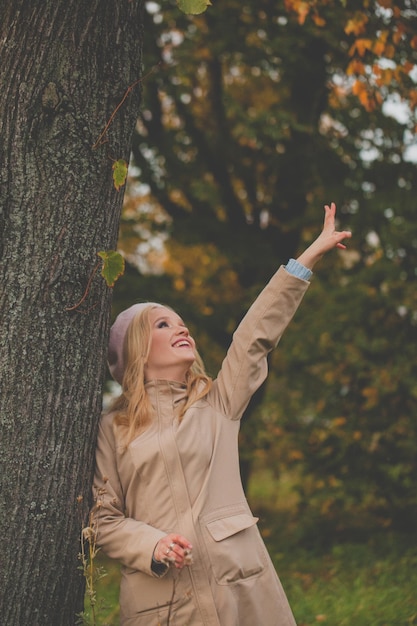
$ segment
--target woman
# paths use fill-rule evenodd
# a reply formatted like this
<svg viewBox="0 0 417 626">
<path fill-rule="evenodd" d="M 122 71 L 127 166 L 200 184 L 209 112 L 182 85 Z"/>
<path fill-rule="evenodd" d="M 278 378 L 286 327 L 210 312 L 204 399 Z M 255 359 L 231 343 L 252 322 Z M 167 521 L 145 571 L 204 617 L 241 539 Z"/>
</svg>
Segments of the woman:
<svg viewBox="0 0 417 626">
<path fill-rule="evenodd" d="M 171 309 L 156 303 L 137 304 L 120 314 L 110 330 L 109 366 L 113 376 L 122 386 L 122 394 L 101 421 L 97 447 L 95 485 L 96 503 L 94 514 L 98 545 L 111 557 L 123 563 L 120 599 L 121 624 L 139 626 L 295 626 L 294 617 L 260 535 L 241 486 L 237 444 L 240 419 L 250 399 L 267 376 L 267 354 L 274 348 L 295 312 L 308 286 L 312 268 L 325 252 L 336 247 L 345 248 L 342 242 L 351 233 L 335 231 L 335 205 L 326 206 L 322 233 L 299 258 L 280 268 L 256 300 L 238 327 L 216 380 L 211 381 L 205 373 L 194 342 L 181 318 Z"/>
</svg>

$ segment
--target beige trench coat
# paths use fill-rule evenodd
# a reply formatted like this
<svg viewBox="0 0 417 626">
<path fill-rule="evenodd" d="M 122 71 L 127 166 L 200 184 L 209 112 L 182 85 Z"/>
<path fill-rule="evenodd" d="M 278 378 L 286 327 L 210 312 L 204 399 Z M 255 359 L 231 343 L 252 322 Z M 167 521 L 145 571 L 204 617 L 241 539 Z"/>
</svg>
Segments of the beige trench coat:
<svg viewBox="0 0 417 626">
<path fill-rule="evenodd" d="M 282 266 L 254 303 L 236 331 L 220 372 L 208 396 L 195 403 L 178 423 L 178 410 L 184 399 L 185 390 L 183 384 L 161 380 L 147 383 L 147 391 L 156 410 L 156 418 L 150 427 L 130 444 L 126 451 L 120 446 L 111 413 L 101 419 L 97 448 L 95 486 L 103 493 L 97 515 L 98 543 L 107 554 L 123 563 L 120 595 L 121 623 L 125 626 L 295 626 L 294 618 L 256 525 L 258 520 L 252 515 L 241 486 L 238 457 L 238 440 L 239 420 L 251 397 L 267 376 L 267 353 L 274 348 L 296 310 L 309 283 L 292 276 Z M 193 544 L 193 564 L 180 571 L 170 567 L 163 576 L 157 577 L 150 568 L 155 543 L 164 535 L 173 532 L 184 535 Z"/>
</svg>

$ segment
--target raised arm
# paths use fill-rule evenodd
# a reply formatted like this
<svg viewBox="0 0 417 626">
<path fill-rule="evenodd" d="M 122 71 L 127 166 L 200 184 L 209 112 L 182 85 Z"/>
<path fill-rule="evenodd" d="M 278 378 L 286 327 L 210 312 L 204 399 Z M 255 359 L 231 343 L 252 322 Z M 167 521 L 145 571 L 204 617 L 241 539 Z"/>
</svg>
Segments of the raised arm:
<svg viewBox="0 0 417 626">
<path fill-rule="evenodd" d="M 212 396 L 220 409 L 232 419 L 239 419 L 253 394 L 267 377 L 267 355 L 277 344 L 296 311 L 309 284 L 308 280 L 299 277 L 281 267 L 255 301 L 235 332 L 233 340 L 213 388 Z M 350 237 L 351 233 L 347 231 L 335 231 L 335 203 L 325 207 L 325 217 L 322 231 L 315 241 L 298 257 L 297 262 L 310 271 L 317 261 L 328 251 L 334 248 L 344 248 L 343 240 Z"/>
</svg>

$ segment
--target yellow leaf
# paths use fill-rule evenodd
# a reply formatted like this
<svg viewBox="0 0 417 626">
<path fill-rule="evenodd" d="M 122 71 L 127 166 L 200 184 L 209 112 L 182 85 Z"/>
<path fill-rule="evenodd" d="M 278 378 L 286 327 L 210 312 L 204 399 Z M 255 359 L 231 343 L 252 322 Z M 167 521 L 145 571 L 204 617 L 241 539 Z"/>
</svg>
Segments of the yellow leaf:
<svg viewBox="0 0 417 626">
<path fill-rule="evenodd" d="M 368 22 L 368 18 L 364 13 L 357 12 L 353 18 L 348 20 L 346 24 L 344 29 L 346 34 L 352 34 L 356 36 L 356 37 L 364 33 L 366 29 L 366 23 Z"/>
<path fill-rule="evenodd" d="M 313 14 L 312 17 L 312 19 L 316 26 L 321 27 L 325 26 L 326 24 L 326 20 L 318 15 L 319 14 Z"/>
<path fill-rule="evenodd" d="M 330 487 L 334 488 L 340 486 L 341 482 L 340 480 L 335 477 L 335 476 L 332 475 L 328 477 L 328 483 Z"/>
<path fill-rule="evenodd" d="M 363 83 L 359 80 L 355 80 L 354 84 L 353 82 L 352 90 L 353 94 L 359 97 L 362 92 L 366 89 Z"/>
<path fill-rule="evenodd" d="M 352 74 L 360 75 L 364 75 L 365 73 L 365 67 L 361 60 L 355 59 L 353 59 L 349 64 L 346 71 L 347 75 L 354 75 Z"/>
<path fill-rule="evenodd" d="M 385 47 L 384 52 L 384 56 L 387 58 L 391 59 L 394 57 L 395 53 L 395 47 L 391 44 L 389 44 Z"/>
<path fill-rule="evenodd" d="M 398 28 L 393 34 L 392 39 L 394 44 L 397 45 L 399 44 L 402 39 L 404 35 L 404 33 L 402 29 Z"/>
<path fill-rule="evenodd" d="M 367 92 L 363 92 L 359 97 L 360 102 L 367 112 L 371 112 L 375 109 L 375 105 Z"/>
<path fill-rule="evenodd" d="M 298 7 L 298 23 L 302 26 L 305 22 L 305 20 L 308 15 L 310 9 L 308 3 L 306 2 L 301 2 Z"/>
<path fill-rule="evenodd" d="M 177 5 L 179 9 L 183 12 L 187 14 L 196 15 L 203 13 L 211 4 L 210 0 L 177 0 Z"/>
<path fill-rule="evenodd" d="M 384 69 L 381 73 L 381 81 L 382 85 L 388 85 L 392 82 L 393 78 L 393 73 L 392 69 L 388 68 Z"/>
<path fill-rule="evenodd" d="M 373 387 L 367 387 L 362 390 L 362 394 L 366 399 L 365 409 L 366 408 L 372 408 L 376 406 L 378 402 L 379 398 L 379 394 L 377 388 Z"/>
<path fill-rule="evenodd" d="M 379 5 L 384 8 L 387 9 L 392 8 L 392 0 L 378 0 Z"/>
<path fill-rule="evenodd" d="M 410 90 L 408 96 L 409 94 L 409 98 L 410 106 L 412 109 L 413 110 L 417 108 L 417 90 Z"/>
<path fill-rule="evenodd" d="M 365 52 L 371 50 L 372 48 L 372 40 L 363 38 L 359 38 L 361 39 L 358 39 L 354 42 L 353 47 L 358 53 L 361 57 L 364 56 Z"/>
<path fill-rule="evenodd" d="M 102 269 L 101 273 L 106 282 L 109 287 L 113 287 L 117 279 L 124 273 L 125 267 L 125 263 L 124 259 L 121 254 L 116 251 L 112 250 L 105 251 L 100 251 L 96 254 L 101 258 L 103 262 Z"/>
<path fill-rule="evenodd" d="M 378 56 L 382 56 L 382 55 L 384 52 L 386 45 L 384 41 L 378 40 L 374 45 L 373 49 L 374 53 Z"/>
<path fill-rule="evenodd" d="M 186 287 L 186 284 L 183 278 L 177 277 L 174 281 L 174 289 L 177 291 L 184 291 Z"/>
<path fill-rule="evenodd" d="M 304 453 L 299 450 L 291 450 L 289 454 L 289 458 L 292 460 L 300 460 L 304 458 Z"/>
<path fill-rule="evenodd" d="M 121 187 L 125 184 L 127 176 L 128 170 L 128 166 L 127 162 L 123 159 L 119 159 L 113 163 L 112 169 L 113 171 L 113 178 L 114 186 L 118 192 Z"/>
</svg>

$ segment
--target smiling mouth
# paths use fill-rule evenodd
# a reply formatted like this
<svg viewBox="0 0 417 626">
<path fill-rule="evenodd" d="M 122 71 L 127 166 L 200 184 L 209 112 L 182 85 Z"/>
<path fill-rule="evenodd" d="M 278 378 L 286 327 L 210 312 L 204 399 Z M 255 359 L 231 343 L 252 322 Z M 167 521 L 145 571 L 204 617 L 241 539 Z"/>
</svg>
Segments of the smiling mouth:
<svg viewBox="0 0 417 626">
<path fill-rule="evenodd" d="M 177 347 L 182 348 L 184 347 L 191 348 L 192 346 L 190 342 L 185 340 L 181 340 L 174 343 L 173 346 L 175 348 Z"/>
</svg>

